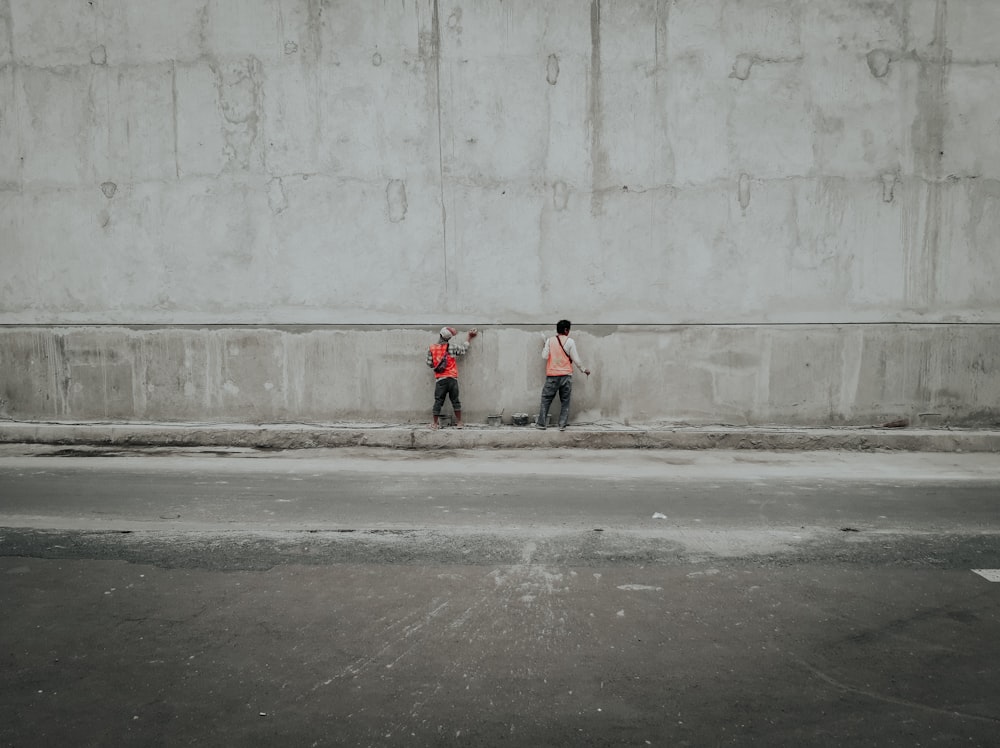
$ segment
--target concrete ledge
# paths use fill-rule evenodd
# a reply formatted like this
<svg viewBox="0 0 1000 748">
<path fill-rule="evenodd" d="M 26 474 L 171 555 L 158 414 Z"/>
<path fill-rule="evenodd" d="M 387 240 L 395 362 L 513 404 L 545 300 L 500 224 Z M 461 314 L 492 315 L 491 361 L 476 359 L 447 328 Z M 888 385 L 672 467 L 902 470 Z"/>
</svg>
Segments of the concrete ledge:
<svg viewBox="0 0 1000 748">
<path fill-rule="evenodd" d="M 299 424 L 238 424 L 35 422 L 0 421 L 0 443 L 56 444 L 126 447 L 236 447 L 270 449 L 289 449 L 347 447 L 375 447 L 399 449 L 490 449 L 517 448 L 666 449 L 812 450 L 947 452 L 1000 452 L 1000 430 L 948 429 L 823 428 L 731 427 L 727 426 L 679 427 L 573 426 L 563 433 L 554 428 L 543 431 L 528 427 L 470 425 L 461 430 L 450 428 L 434 431 L 422 425 L 340 424 L 319 425 Z"/>
</svg>

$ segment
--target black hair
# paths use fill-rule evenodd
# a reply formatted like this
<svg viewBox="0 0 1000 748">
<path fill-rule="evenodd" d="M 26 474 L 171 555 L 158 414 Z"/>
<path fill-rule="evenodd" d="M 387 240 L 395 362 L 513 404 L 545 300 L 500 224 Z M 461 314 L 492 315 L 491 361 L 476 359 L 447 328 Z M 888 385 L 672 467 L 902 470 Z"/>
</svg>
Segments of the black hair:
<svg viewBox="0 0 1000 748">
<path fill-rule="evenodd" d="M 556 326 L 557 334 L 568 334 L 570 330 L 571 326 L 571 322 L 569 320 L 563 319 L 558 321 Z"/>
</svg>

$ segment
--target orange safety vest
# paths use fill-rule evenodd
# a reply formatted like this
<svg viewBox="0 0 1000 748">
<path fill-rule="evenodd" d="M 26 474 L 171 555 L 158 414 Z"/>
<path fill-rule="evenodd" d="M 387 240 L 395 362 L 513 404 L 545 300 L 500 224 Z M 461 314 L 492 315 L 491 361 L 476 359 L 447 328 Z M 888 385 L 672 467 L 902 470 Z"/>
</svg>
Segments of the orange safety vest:
<svg viewBox="0 0 1000 748">
<path fill-rule="evenodd" d="M 458 379 L 458 370 L 456 356 L 448 354 L 449 343 L 438 343 L 430 346 L 430 350 L 432 358 L 432 366 L 436 366 L 447 353 L 448 361 L 443 372 L 434 371 L 435 379 L 450 378 Z"/>
<path fill-rule="evenodd" d="M 549 352 L 546 367 L 546 376 L 561 376 L 572 375 L 573 371 L 573 364 L 568 355 L 564 352 L 563 347 L 559 341 L 559 336 L 549 339 Z"/>
</svg>

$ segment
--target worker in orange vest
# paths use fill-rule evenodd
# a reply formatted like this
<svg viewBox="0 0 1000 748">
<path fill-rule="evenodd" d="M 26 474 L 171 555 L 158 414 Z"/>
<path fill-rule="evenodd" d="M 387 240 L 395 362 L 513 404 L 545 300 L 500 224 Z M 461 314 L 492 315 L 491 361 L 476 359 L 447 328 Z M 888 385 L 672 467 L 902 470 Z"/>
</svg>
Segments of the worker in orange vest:
<svg viewBox="0 0 1000 748">
<path fill-rule="evenodd" d="M 438 342 L 429 347 L 426 358 L 426 364 L 434 370 L 435 382 L 432 429 L 440 429 L 439 416 L 445 400 L 449 396 L 454 411 L 456 428 L 462 429 L 462 409 L 458 381 L 458 370 L 456 357 L 465 355 L 473 338 L 479 334 L 476 328 L 468 329 L 466 342 L 452 341 L 458 331 L 453 327 L 446 326 L 440 330 Z"/>
<path fill-rule="evenodd" d="M 559 430 L 564 431 L 567 427 L 572 390 L 572 376 L 574 364 L 589 377 L 591 371 L 585 367 L 578 354 L 574 340 L 569 337 L 571 321 L 563 319 L 556 324 L 557 336 L 546 339 L 541 356 L 546 360 L 546 381 L 542 389 L 540 409 L 535 427 L 539 429 L 546 429 L 549 408 L 557 392 L 560 400 Z"/>
</svg>

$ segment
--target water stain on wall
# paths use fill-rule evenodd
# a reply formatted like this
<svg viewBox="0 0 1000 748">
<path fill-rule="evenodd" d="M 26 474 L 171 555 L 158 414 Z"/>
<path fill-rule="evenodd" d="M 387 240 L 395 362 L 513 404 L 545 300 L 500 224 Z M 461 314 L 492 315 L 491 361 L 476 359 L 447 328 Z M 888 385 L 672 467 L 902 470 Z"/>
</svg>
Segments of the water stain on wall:
<svg viewBox="0 0 1000 748">
<path fill-rule="evenodd" d="M 743 81 L 747 80 L 750 76 L 752 67 L 755 61 L 752 55 L 742 54 L 735 59 L 730 77 Z"/>
<path fill-rule="evenodd" d="M 609 158 L 603 142 L 602 115 L 603 104 L 602 100 L 601 15 L 601 0 L 592 0 L 590 10 L 590 22 L 591 44 L 588 112 L 588 122 L 590 134 L 591 177 L 591 213 L 596 216 L 603 213 L 602 187 L 609 182 Z"/>
<path fill-rule="evenodd" d="M 281 178 L 272 178 L 268 184 L 267 195 L 269 207 L 274 214 L 279 214 L 286 210 L 288 206 L 287 196 L 286 195 L 283 182 Z"/>
<path fill-rule="evenodd" d="M 747 173 L 740 174 L 738 185 L 738 198 L 741 209 L 744 215 L 750 203 L 750 177 Z"/>
<path fill-rule="evenodd" d="M 546 71 L 546 80 L 551 85 L 557 85 L 560 70 L 559 63 L 559 59 L 557 55 L 553 53 L 548 56 Z"/>
<path fill-rule="evenodd" d="M 448 29 L 457 35 L 461 35 L 463 28 L 461 24 L 463 11 L 461 7 L 456 7 L 449 16 L 447 20 L 447 25 Z"/>
<path fill-rule="evenodd" d="M 889 52 L 881 49 L 877 49 L 868 53 L 867 57 L 867 61 L 871 74 L 877 78 L 884 78 L 888 73 L 891 60 L 891 56 Z"/>
<path fill-rule="evenodd" d="M 0 59 L 8 56 L 12 56 L 14 47 L 13 40 L 13 15 L 9 0 L 0 1 Z"/>
<path fill-rule="evenodd" d="M 907 300 L 911 307 L 923 308 L 934 303 L 937 295 L 939 262 L 941 253 L 942 215 L 944 145 L 948 114 L 945 90 L 951 63 L 951 52 L 947 46 L 947 0 L 936 0 L 932 43 L 923 53 L 918 53 L 919 75 L 917 85 L 917 114 L 911 131 L 918 177 L 925 180 L 924 223 L 919 242 L 910 242 L 905 248 L 907 255 Z"/>
<path fill-rule="evenodd" d="M 386 196 L 389 219 L 392 223 L 398 223 L 404 220 L 407 212 L 407 201 L 405 183 L 399 179 L 394 179 L 389 181 L 386 188 Z"/>
<path fill-rule="evenodd" d="M 247 59 L 213 67 L 217 80 L 218 101 L 223 118 L 224 151 L 230 168 L 238 170 L 247 170 L 262 163 L 262 154 L 258 138 L 261 118 L 263 78 L 262 66 L 259 60 L 252 56 Z"/>
<path fill-rule="evenodd" d="M 566 209 L 568 203 L 569 193 L 568 187 L 564 181 L 556 181 L 552 187 L 552 196 L 554 209 L 557 211 L 562 211 Z"/>
<path fill-rule="evenodd" d="M 899 179 L 897 174 L 893 173 L 889 173 L 887 174 L 883 174 L 881 178 L 883 190 L 883 202 L 888 203 L 893 203 L 895 187 Z"/>
</svg>

